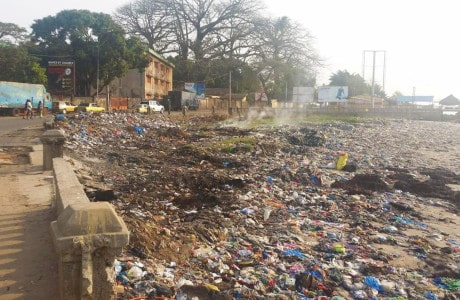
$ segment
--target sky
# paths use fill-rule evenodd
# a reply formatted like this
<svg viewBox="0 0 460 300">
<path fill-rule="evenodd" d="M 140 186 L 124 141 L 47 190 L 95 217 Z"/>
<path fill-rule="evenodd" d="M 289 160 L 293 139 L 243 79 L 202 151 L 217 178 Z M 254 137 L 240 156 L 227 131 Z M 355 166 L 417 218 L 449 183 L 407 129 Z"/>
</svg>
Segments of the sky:
<svg viewBox="0 0 460 300">
<path fill-rule="evenodd" d="M 373 76 L 375 83 L 384 86 L 386 94 L 390 96 L 397 91 L 407 96 L 433 96 L 436 102 L 451 94 L 460 99 L 460 77 L 457 73 L 460 69 L 460 38 L 459 33 L 457 1 L 452 0 L 271 0 L 262 0 L 266 7 L 261 13 L 273 17 L 287 16 L 292 20 L 301 24 L 314 38 L 313 45 L 325 65 L 321 70 L 317 81 L 318 85 L 328 84 L 331 75 L 339 71 L 347 71 L 352 74 L 359 74 L 371 85 Z M 83 9 L 111 14 L 119 7 L 130 2 L 129 0 L 43 0 L 39 1 L 21 0 L 10 1 L 1 0 L 0 22 L 16 24 L 29 29 L 34 20 L 55 15 L 63 9 Z"/>
</svg>

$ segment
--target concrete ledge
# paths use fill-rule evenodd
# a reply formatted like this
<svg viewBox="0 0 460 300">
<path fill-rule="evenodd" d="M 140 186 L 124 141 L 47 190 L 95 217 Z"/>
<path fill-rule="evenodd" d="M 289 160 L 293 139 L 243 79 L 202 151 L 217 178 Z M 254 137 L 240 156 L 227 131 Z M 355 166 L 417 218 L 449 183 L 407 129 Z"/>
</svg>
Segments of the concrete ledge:
<svg viewBox="0 0 460 300">
<path fill-rule="evenodd" d="M 82 203 L 72 204 L 66 207 L 64 211 L 59 215 L 58 220 L 51 223 L 51 227 L 53 234 L 56 249 L 58 253 L 65 252 L 72 252 L 74 247 L 74 241 L 81 236 L 85 236 L 85 242 L 97 247 L 121 248 L 129 243 L 129 233 L 127 228 L 123 221 L 119 218 L 111 205 L 106 202 L 95 202 L 93 203 Z"/>
<path fill-rule="evenodd" d="M 116 299 L 114 288 L 115 275 L 113 265 L 115 258 L 129 242 L 129 232 L 124 222 L 116 213 L 112 205 L 107 202 L 90 202 L 85 193 L 72 167 L 61 157 L 55 157 L 52 161 L 55 182 L 56 198 L 56 206 L 58 214 L 57 220 L 51 223 L 51 231 L 56 251 L 59 256 L 59 292 L 61 300 L 102 299 Z"/>
<path fill-rule="evenodd" d="M 90 203 L 83 188 L 71 167 L 63 158 L 58 157 L 53 159 L 53 166 L 55 183 L 56 195 L 56 201 L 57 213 L 59 217 L 63 212 L 66 207 L 73 204 L 86 204 Z"/>
</svg>

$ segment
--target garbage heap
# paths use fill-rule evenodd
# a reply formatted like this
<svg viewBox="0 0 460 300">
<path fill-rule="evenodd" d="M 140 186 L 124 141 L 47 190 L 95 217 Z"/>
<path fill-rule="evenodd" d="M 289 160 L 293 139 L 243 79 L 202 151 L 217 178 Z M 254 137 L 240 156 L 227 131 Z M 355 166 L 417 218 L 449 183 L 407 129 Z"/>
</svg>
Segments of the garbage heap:
<svg viewBox="0 0 460 300">
<path fill-rule="evenodd" d="M 460 299 L 460 238 L 458 209 L 460 205 L 457 189 L 460 184 L 460 124 L 401 120 L 363 120 L 355 123 L 339 122 L 318 123 L 298 122 L 290 124 L 279 120 L 226 120 L 220 115 L 170 116 L 162 115 L 146 116 L 128 113 L 68 116 L 57 123 L 66 133 L 65 156 L 72 163 L 91 201 L 110 201 L 123 218 L 131 232 L 130 247 L 116 259 L 118 299 Z"/>
</svg>

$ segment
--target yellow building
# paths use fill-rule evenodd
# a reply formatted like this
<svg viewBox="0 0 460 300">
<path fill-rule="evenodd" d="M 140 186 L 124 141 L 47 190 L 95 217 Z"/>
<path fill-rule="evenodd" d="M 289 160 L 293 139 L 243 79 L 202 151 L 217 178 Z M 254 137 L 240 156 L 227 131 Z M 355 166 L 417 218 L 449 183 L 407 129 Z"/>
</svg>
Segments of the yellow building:
<svg viewBox="0 0 460 300">
<path fill-rule="evenodd" d="M 121 97 L 149 99 L 160 99 L 173 89 L 173 85 L 172 85 L 174 65 L 150 48 L 148 54 L 150 62 L 147 67 L 140 72 L 138 69 L 132 69 L 128 71 L 127 75 L 122 78 L 116 79 L 111 85 L 111 96 L 116 97 Z"/>
</svg>

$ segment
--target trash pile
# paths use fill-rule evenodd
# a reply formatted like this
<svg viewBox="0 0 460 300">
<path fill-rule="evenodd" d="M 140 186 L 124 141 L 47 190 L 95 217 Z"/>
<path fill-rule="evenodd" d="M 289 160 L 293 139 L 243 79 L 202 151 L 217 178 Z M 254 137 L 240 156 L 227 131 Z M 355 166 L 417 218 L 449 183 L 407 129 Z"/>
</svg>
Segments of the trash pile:
<svg viewBox="0 0 460 300">
<path fill-rule="evenodd" d="M 123 218 L 131 233 L 129 248 L 114 262 L 120 299 L 460 299 L 460 233 L 458 229 L 460 201 L 460 124 L 399 120 L 364 120 L 360 123 L 333 122 L 251 126 L 249 121 L 232 121 L 218 115 L 171 116 L 161 115 L 150 116 L 116 113 L 69 117 L 56 123 L 66 134 L 65 155 L 72 163 L 91 201 L 110 201 Z"/>
</svg>

